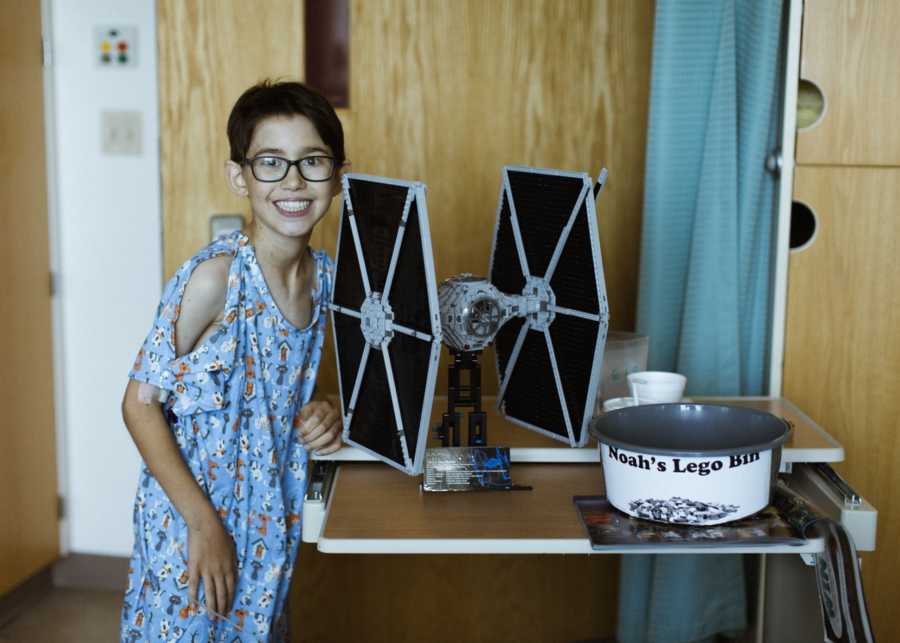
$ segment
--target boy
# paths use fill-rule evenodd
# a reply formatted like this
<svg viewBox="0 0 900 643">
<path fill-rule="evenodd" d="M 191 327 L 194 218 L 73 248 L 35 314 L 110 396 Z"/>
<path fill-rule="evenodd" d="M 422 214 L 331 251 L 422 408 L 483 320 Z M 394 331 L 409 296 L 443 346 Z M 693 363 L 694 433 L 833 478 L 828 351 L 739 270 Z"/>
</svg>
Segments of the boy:
<svg viewBox="0 0 900 643">
<path fill-rule="evenodd" d="M 134 511 L 135 542 L 121 622 L 121 640 L 287 640 L 285 608 L 299 541 L 308 449 L 324 455 L 341 448 L 339 413 L 327 402 L 311 401 L 322 347 L 334 265 L 324 252 L 309 249 L 310 234 L 340 189 L 340 177 L 347 167 L 341 123 L 327 100 L 299 83 L 266 81 L 248 89 L 236 102 L 227 125 L 231 157 L 225 164 L 229 189 L 248 199 L 253 218 L 248 230 L 220 237 L 183 265 L 165 287 L 156 320 L 135 361 L 122 404 L 124 420 L 144 460 Z"/>
</svg>

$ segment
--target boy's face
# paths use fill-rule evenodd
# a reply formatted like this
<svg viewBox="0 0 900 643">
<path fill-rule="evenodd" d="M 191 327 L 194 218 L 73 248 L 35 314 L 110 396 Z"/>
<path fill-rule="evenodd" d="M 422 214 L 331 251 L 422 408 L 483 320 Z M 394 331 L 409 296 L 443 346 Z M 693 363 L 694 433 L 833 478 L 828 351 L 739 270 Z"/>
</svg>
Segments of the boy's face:
<svg viewBox="0 0 900 643">
<path fill-rule="evenodd" d="M 287 175 L 278 182 L 263 182 L 256 179 L 249 163 L 241 165 L 228 160 L 227 169 L 229 184 L 234 192 L 249 199 L 255 225 L 264 227 L 282 236 L 294 238 L 308 236 L 327 211 L 333 198 L 340 190 L 340 176 L 342 168 L 335 168 L 334 176 L 330 180 L 318 182 L 308 181 L 302 177 L 296 165 L 289 168 Z M 332 151 L 323 141 L 310 120 L 301 115 L 267 117 L 257 124 L 245 158 L 252 159 L 261 156 L 276 156 L 292 161 L 314 156 L 332 156 Z"/>
</svg>

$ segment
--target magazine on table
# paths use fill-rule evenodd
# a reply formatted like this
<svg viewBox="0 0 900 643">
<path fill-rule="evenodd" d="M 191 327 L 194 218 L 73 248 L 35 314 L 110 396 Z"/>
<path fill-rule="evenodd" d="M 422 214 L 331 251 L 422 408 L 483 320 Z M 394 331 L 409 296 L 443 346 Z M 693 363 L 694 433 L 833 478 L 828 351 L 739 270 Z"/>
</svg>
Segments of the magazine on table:
<svg viewBox="0 0 900 643">
<path fill-rule="evenodd" d="M 575 496 L 573 500 L 594 550 L 627 547 L 651 547 L 660 545 L 694 547 L 719 547 L 750 544 L 771 545 L 803 545 L 805 541 L 784 519 L 772 505 L 751 516 L 723 524 L 707 526 L 693 526 L 655 522 L 631 517 L 612 506 L 605 496 Z"/>
</svg>

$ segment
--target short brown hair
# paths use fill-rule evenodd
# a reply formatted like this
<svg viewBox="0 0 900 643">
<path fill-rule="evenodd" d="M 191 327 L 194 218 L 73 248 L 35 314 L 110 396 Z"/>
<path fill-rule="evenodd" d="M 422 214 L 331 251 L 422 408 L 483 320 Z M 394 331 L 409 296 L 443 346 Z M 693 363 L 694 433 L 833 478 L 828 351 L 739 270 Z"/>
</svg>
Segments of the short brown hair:
<svg viewBox="0 0 900 643">
<path fill-rule="evenodd" d="M 237 100 L 228 119 L 227 131 L 230 147 L 230 159 L 237 163 L 243 163 L 256 127 L 261 120 L 273 116 L 283 116 L 302 115 L 309 119 L 324 142 L 331 148 L 337 167 L 345 162 L 344 138 L 342 125 L 330 103 L 320 94 L 299 82 L 285 81 L 277 82 L 266 79 L 247 89 Z"/>
</svg>

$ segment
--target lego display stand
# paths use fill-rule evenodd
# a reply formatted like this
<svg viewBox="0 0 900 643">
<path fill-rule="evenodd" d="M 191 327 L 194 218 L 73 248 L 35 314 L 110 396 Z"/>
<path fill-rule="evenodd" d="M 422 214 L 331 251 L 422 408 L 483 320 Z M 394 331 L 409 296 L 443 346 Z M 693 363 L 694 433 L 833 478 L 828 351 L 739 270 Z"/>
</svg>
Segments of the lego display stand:
<svg viewBox="0 0 900 643">
<path fill-rule="evenodd" d="M 435 426 L 435 432 L 444 447 L 452 446 L 456 447 L 461 446 L 460 437 L 462 418 L 461 409 L 468 409 L 468 447 L 487 446 L 487 417 L 481 406 L 481 369 L 479 360 L 480 352 L 450 349 L 452 360 L 448 368 L 448 409 L 442 416 L 442 424 Z"/>
</svg>

